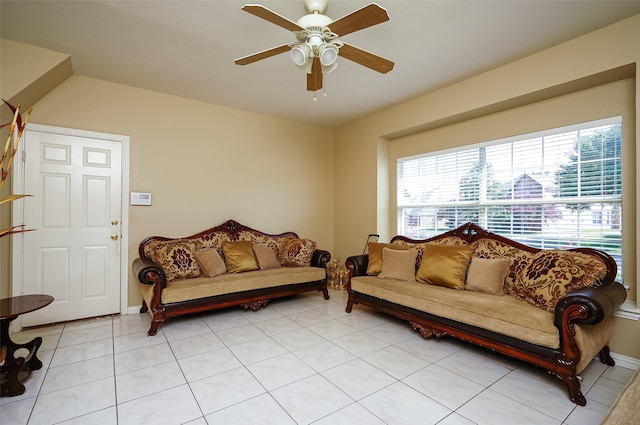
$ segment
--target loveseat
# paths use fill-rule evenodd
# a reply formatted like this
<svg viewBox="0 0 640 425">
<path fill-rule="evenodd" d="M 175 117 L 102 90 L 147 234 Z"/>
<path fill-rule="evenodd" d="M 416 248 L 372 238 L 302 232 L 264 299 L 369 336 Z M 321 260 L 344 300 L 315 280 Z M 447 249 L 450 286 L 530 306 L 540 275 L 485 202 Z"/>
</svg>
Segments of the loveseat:
<svg viewBox="0 0 640 425">
<path fill-rule="evenodd" d="M 316 243 L 308 239 L 301 239 L 294 231 L 273 235 L 250 228 L 231 219 L 220 225 L 185 238 L 172 238 L 156 236 L 146 238 L 139 244 L 139 257 L 133 263 L 132 268 L 139 281 L 139 288 L 143 299 L 141 312 L 149 312 L 152 318 L 148 336 L 155 335 L 160 324 L 168 318 L 199 312 L 235 306 L 256 311 L 267 304 L 269 300 L 314 290 L 321 291 L 326 299 L 330 299 L 327 288 L 325 267 L 331 256 L 328 251 L 316 249 Z"/>
<path fill-rule="evenodd" d="M 533 248 L 485 230 L 474 224 L 468 223 L 458 228 L 425 240 L 417 240 L 395 235 L 389 244 L 368 243 L 367 254 L 348 257 L 345 264 L 349 272 L 347 312 L 351 312 L 354 304 L 363 304 L 407 321 L 426 338 L 449 335 L 541 367 L 559 378 L 566 384 L 570 399 L 578 405 L 586 405 L 586 400 L 580 389 L 580 374 L 597 354 L 605 364 L 615 365 L 609 353 L 608 342 L 613 332 L 612 314 L 626 299 L 626 289 L 616 281 L 617 267 L 614 259 L 604 252 L 589 248 L 553 249 L 544 250 Z"/>
</svg>

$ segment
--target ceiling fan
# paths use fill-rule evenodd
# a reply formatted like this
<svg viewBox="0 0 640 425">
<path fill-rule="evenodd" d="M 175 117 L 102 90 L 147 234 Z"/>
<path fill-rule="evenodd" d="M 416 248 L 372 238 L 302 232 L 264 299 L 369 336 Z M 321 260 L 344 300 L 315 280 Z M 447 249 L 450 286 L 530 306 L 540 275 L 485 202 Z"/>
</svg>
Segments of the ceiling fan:
<svg viewBox="0 0 640 425">
<path fill-rule="evenodd" d="M 239 65 L 245 65 L 289 51 L 293 63 L 307 72 L 307 91 L 315 91 L 323 88 L 323 74 L 330 72 L 337 67 L 337 57 L 340 56 L 376 71 L 384 74 L 392 70 L 394 66 L 393 62 L 356 47 L 340 41 L 339 37 L 388 21 L 389 17 L 385 9 L 374 3 L 368 5 L 334 21 L 323 13 L 327 6 L 327 0 L 305 0 L 305 5 L 309 13 L 298 20 L 294 22 L 272 11 L 261 5 L 253 4 L 248 4 L 242 7 L 243 10 L 293 32 L 297 41 L 279 46 L 250 55 L 236 59 L 235 63 Z"/>
</svg>

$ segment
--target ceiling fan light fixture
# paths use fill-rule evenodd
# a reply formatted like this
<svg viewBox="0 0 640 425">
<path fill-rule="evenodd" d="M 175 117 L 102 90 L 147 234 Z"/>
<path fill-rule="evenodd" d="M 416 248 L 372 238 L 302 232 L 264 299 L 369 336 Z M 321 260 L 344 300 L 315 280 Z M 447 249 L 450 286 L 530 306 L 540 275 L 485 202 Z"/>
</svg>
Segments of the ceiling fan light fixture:
<svg viewBox="0 0 640 425">
<path fill-rule="evenodd" d="M 295 65 L 300 66 L 304 66 L 307 62 L 309 58 L 311 51 L 311 47 L 306 43 L 301 43 L 295 46 L 291 49 L 290 54 L 291 58 Z"/>
<path fill-rule="evenodd" d="M 336 62 L 338 55 L 339 50 L 337 46 L 333 44 L 327 43 L 322 43 L 318 48 L 318 54 L 320 61 L 323 66 L 328 67 L 332 65 Z"/>
<path fill-rule="evenodd" d="M 242 10 L 292 32 L 295 37 L 296 41 L 236 59 L 235 63 L 239 65 L 245 65 L 283 53 L 289 52 L 292 62 L 300 69 L 305 71 L 307 75 L 307 90 L 314 92 L 324 87 L 323 76 L 336 69 L 338 56 L 352 61 L 378 72 L 385 74 L 393 69 L 394 63 L 386 59 L 340 41 L 339 37 L 388 21 L 389 17 L 386 9 L 374 3 L 369 4 L 353 12 L 335 20 L 323 14 L 327 6 L 327 0 L 305 0 L 306 8 L 310 13 L 301 17 L 297 23 L 259 4 L 247 4 L 243 6 Z"/>
</svg>

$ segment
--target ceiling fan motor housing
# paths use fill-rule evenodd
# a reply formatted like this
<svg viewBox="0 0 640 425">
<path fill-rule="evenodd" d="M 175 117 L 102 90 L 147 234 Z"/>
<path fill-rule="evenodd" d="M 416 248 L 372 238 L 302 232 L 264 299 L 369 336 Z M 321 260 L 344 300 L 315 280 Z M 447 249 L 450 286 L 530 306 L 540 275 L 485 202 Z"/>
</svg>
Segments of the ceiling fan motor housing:
<svg viewBox="0 0 640 425">
<path fill-rule="evenodd" d="M 309 14 L 300 18 L 297 22 L 298 25 L 310 31 L 315 31 L 319 32 L 325 27 L 329 26 L 333 21 L 330 17 L 320 14 Z"/>
</svg>

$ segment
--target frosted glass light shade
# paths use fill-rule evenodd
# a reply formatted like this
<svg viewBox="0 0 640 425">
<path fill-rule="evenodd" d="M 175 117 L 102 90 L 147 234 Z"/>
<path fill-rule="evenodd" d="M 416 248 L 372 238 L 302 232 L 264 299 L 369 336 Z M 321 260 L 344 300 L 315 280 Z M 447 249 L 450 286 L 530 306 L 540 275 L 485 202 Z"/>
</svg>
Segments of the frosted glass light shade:
<svg viewBox="0 0 640 425">
<path fill-rule="evenodd" d="M 310 51 L 310 47 L 307 43 L 302 43 L 292 48 L 290 52 L 291 58 L 294 63 L 298 66 L 304 65 L 307 61 L 309 56 Z"/>
<path fill-rule="evenodd" d="M 329 44 L 325 43 L 319 47 L 319 57 L 320 61 L 323 66 L 329 66 L 333 65 L 336 61 L 338 56 L 338 49 L 336 46 Z"/>
</svg>

